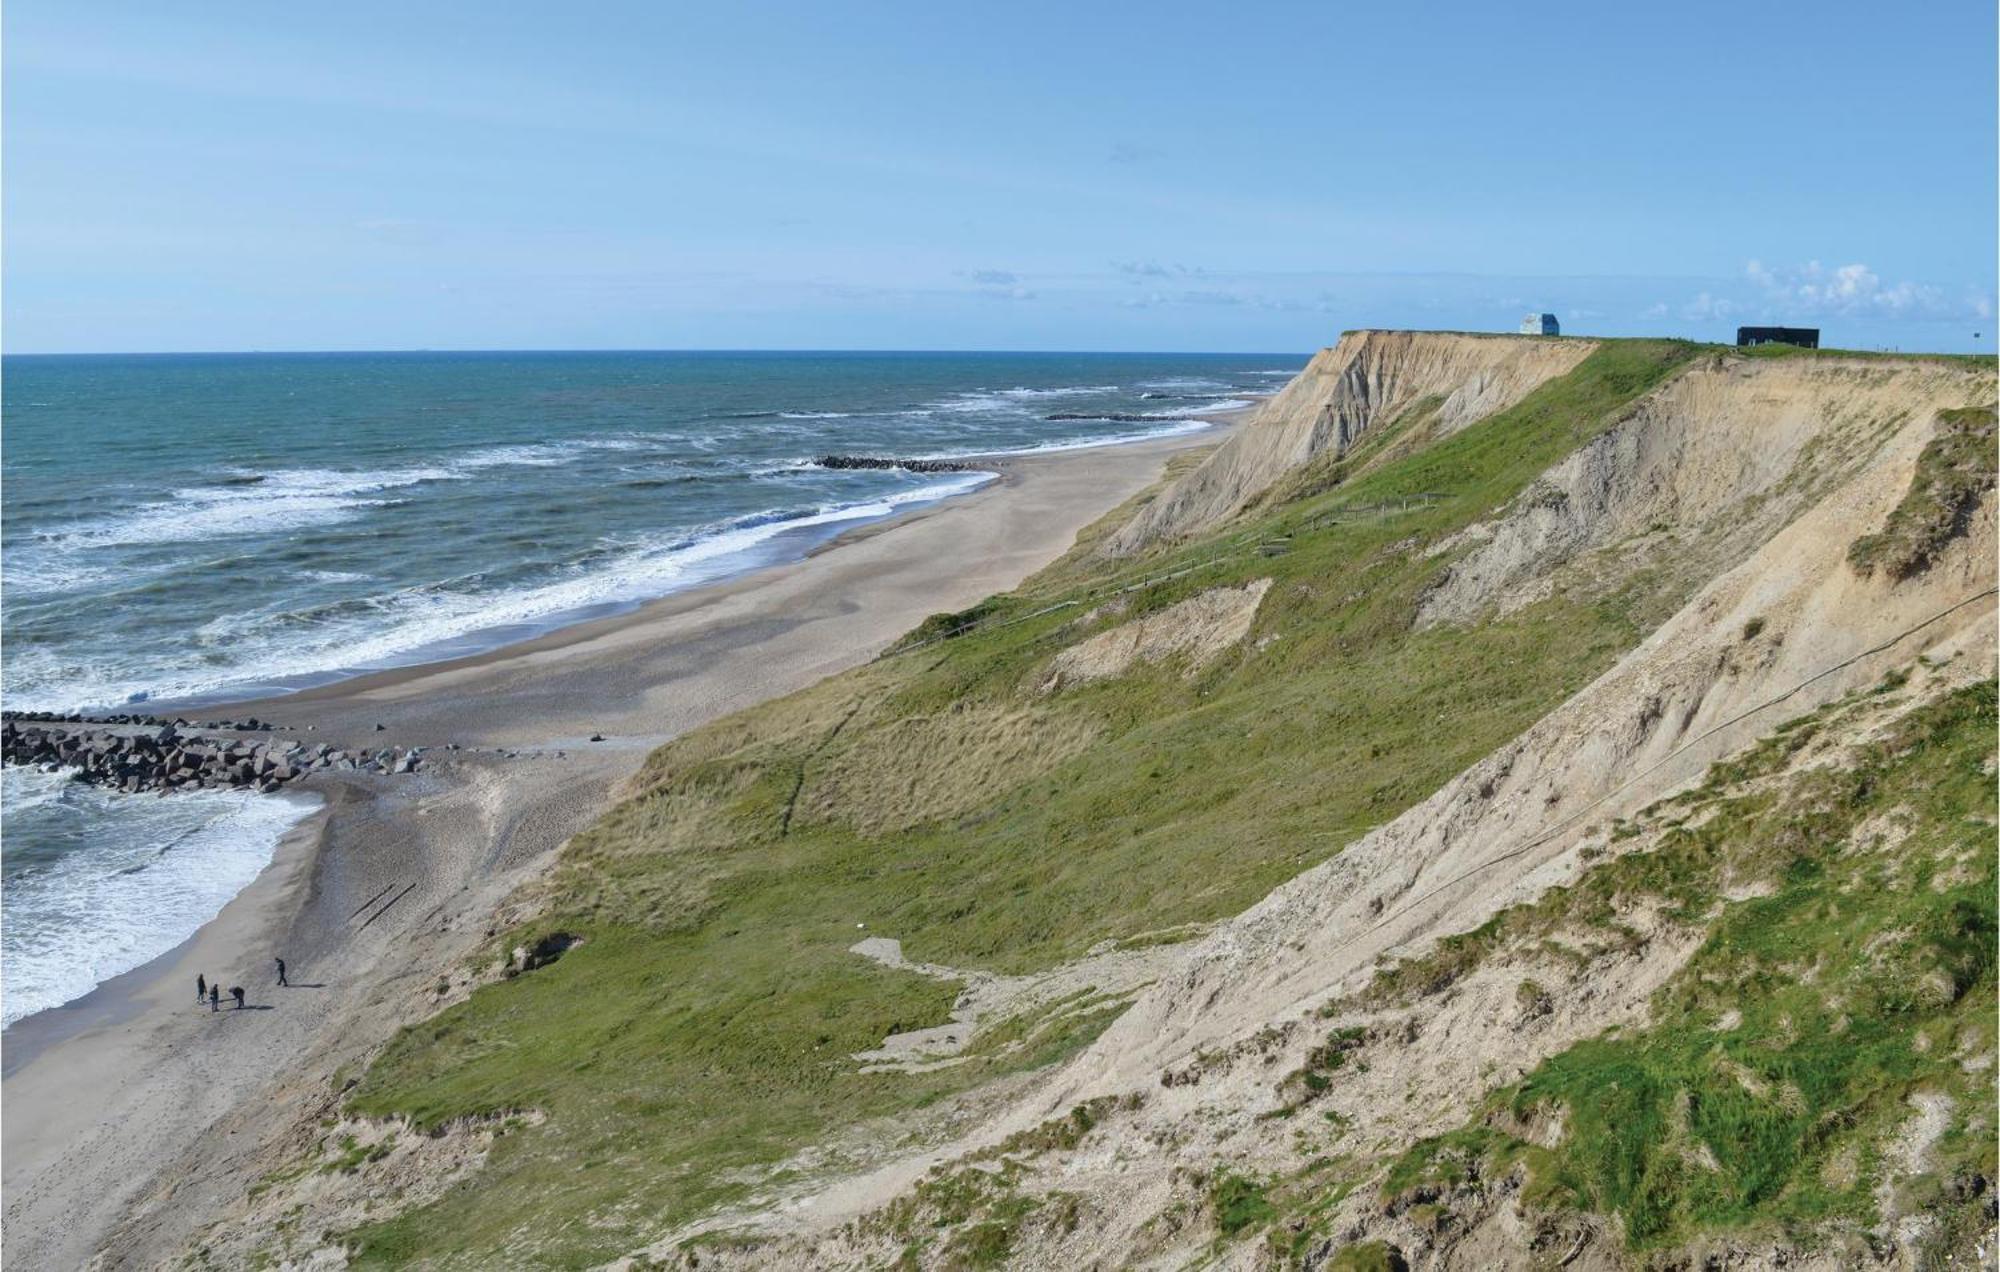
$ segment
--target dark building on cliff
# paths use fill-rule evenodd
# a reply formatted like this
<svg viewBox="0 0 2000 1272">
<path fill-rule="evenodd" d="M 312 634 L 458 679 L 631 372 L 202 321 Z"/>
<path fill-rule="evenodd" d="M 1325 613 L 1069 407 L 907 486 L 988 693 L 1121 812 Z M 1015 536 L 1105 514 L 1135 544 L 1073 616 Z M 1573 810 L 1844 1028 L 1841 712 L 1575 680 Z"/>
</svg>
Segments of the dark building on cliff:
<svg viewBox="0 0 2000 1272">
<path fill-rule="evenodd" d="M 1815 349 L 1819 346 L 1820 329 L 1812 328 L 1745 326 L 1738 328 L 1736 344 L 1740 346 L 1751 346 L 1774 343 L 1786 344 L 1804 348 Z"/>
</svg>

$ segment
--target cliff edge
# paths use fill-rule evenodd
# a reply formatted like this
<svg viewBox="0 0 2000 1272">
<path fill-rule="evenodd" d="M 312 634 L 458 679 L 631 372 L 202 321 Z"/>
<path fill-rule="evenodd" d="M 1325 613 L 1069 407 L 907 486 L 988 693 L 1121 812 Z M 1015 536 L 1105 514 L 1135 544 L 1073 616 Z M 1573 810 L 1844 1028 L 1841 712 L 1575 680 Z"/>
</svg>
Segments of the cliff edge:
<svg viewBox="0 0 2000 1272">
<path fill-rule="evenodd" d="M 1259 408 L 1205 463 L 1173 485 L 1106 543 L 1106 555 L 1123 556 L 1187 538 L 1236 517 L 1286 477 L 1322 457 L 1339 460 L 1373 434 L 1420 431 L 1423 440 L 1435 440 L 1511 406 L 1541 384 L 1568 373 L 1598 345 L 1591 340 L 1433 332 L 1358 330 L 1345 333 L 1335 346 L 1320 351 L 1299 375 Z"/>
</svg>

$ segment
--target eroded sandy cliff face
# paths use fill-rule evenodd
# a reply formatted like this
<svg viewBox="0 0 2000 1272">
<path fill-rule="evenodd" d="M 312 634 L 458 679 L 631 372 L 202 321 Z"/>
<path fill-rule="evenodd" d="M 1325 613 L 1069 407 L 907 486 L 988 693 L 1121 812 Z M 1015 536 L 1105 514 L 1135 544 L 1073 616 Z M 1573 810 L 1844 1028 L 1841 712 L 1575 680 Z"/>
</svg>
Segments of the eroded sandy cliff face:
<svg viewBox="0 0 2000 1272">
<path fill-rule="evenodd" d="M 1705 767 L 1785 723 L 1929 655 L 1956 684 L 1990 673 L 1994 655 L 1995 509 L 1990 493 L 1948 553 L 1920 575 L 1903 581 L 1861 576 L 1845 555 L 1855 536 L 1882 523 L 1907 488 L 1936 419 L 1907 422 L 1877 458 L 1735 568 L 1718 577 L 1604 677 L 1417 807 L 1282 888 L 1190 952 L 1184 969 L 1135 1005 L 1075 1066 L 1077 1096 L 1147 1077 L 1274 1021 L 1300 1017 L 1340 993 L 1360 988 L 1380 954 L 1408 952 L 1442 935 L 1475 927 L 1496 910 L 1577 873 L 1577 849 L 1626 815 L 1699 777 Z"/>
<path fill-rule="evenodd" d="M 1181 951 L 1127 1013 L 1066 1067 L 960 1142 L 846 1182 L 796 1207 L 743 1248 L 756 1266 L 870 1266 L 904 1252 L 941 1266 L 1003 1226 L 1009 1267 L 1619 1267 L 1635 1264 L 1625 1218 L 1531 1202 L 1532 1173 L 1469 1149 L 1411 1186 L 1394 1183 L 1417 1148 L 1470 1123 L 1475 1136 L 1561 1153 L 1570 1109 L 1547 1103 L 1526 1119 L 1494 1108 L 1490 1093 L 1585 1042 L 1648 1026 L 1664 988 L 1687 970 L 1717 914 L 1782 886 L 1742 866 L 1699 917 L 1641 889 L 1610 889 L 1612 915 L 1579 916 L 1385 997 L 1382 970 L 1430 957 L 1500 914 L 1580 883 L 1606 862 L 1663 851 L 1736 799 L 1754 811 L 1856 761 L 1918 716 L 1983 693 L 1995 660 L 1996 508 L 1990 468 L 1938 551 L 1902 573 L 1857 565 L 1854 543 L 1907 515 L 1956 410 L 1994 397 L 1992 369 L 1974 363 L 1822 359 L 1770 362 L 1717 353 L 1687 368 L 1489 521 L 1432 548 L 1457 559 L 1421 605 L 1420 623 L 1470 623 L 1570 587 L 1597 591 L 1667 562 L 1701 574 L 1677 609 L 1599 680 L 1425 800 Z M 1702 1248 L 1733 1267 L 1920 1267 L 1941 1232 L 1890 1168 L 1881 1178 L 1876 1226 L 1826 1245 L 1723 1235 Z M 1930 1088 L 1909 1097 L 1909 1119 L 1865 1129 L 1825 1168 L 1831 1181 L 1873 1156 L 1930 1170 L 1944 1125 L 1992 1127 L 1989 1115 Z M 1546 370 L 1541 353 L 1483 368 L 1482 402 L 1515 399 Z M 1289 451 L 1348 440 L 1372 418 L 1343 387 L 1324 433 L 1303 422 Z M 1910 833 L 1901 811 L 1864 821 L 1834 856 L 1887 852 Z M 1364 334 L 1320 361 L 1361 376 L 1360 346 L 1473 346 L 1479 341 Z M 1896 867 L 1961 881 L 1977 864 L 1948 852 Z M 1758 763 L 1715 769 L 1812 714 L 1808 728 Z M 1952 1043 L 1974 1077 L 1992 1067 L 1991 1034 Z M 1695 1170 L 1722 1172 L 1713 1152 L 1682 1125 L 1678 1151 Z M 1735 1080 L 1776 1108 L 1799 1098 L 1743 1069 Z M 1184 516 L 1218 515 L 1249 483 Z M 1408 390 L 1370 390 L 1376 401 L 1409 402 Z M 1377 365 L 1377 385 L 1409 382 Z"/>
<path fill-rule="evenodd" d="M 471 1162 L 450 1194 L 393 1222 L 462 1225 L 432 1264 L 470 1266 L 476 1198 L 521 1199 L 493 1223 L 507 1265 L 651 1267 L 1397 1268 L 1924 1267 L 1992 1243 L 1994 698 L 1996 547 L 1994 366 L 1973 360 L 1744 353 L 1685 344 L 1364 332 L 1346 337 L 1195 473 L 1162 493 L 1118 537 L 1189 546 L 1168 559 L 1109 560 L 1086 545 L 1058 579 L 1005 598 L 922 664 L 887 659 L 660 752 L 657 801 L 622 806 L 574 879 L 593 907 L 619 903 L 603 881 L 629 879 L 639 904 L 735 889 L 782 918 L 771 966 L 840 987 L 855 1014 L 875 995 L 958 982 L 955 998 L 860 1017 L 863 1049 L 835 1048 L 825 996 L 786 1034 L 782 983 L 740 1009 L 757 1053 L 802 1057 L 753 1089 L 935 1091 L 899 1112 L 792 1120 L 762 1158 L 729 1166 L 720 1201 L 664 1217 L 719 1148 L 584 1205 L 542 1196 L 544 1174 L 567 1169 L 587 1120 L 558 1109 L 511 1150 L 530 1192 L 500 1193 L 509 1155 Z M 269 1199 L 215 1236 L 296 1264 L 372 1256 L 350 1217 L 388 1194 L 363 1167 Z M 498 996 L 494 1050 L 540 1033 L 563 1056 L 571 1017 Z M 717 923 L 717 979 L 752 976 L 759 909 Z M 710 1011 L 680 1082 L 705 1099 L 722 1068 Z M 549 1253 L 563 1226 L 617 1231 L 590 1259 Z M 861 874 L 868 888 L 833 903 L 755 888 L 824 888 Z M 652 1083 L 679 1036 L 662 1033 L 632 1063 Z M 1036 949 L 1071 897 L 1076 938 Z M 1041 854 L 1041 875 L 987 873 Z M 660 1157 L 664 1116 L 633 1159 Z M 438 1064 L 481 1056 L 446 1039 Z M 635 984 L 628 961 L 589 974 Z"/>
<path fill-rule="evenodd" d="M 1174 485 L 1106 543 L 1107 555 L 1125 555 L 1184 538 L 1233 518 L 1289 474 L 1322 457 L 1340 458 L 1378 427 L 1407 422 L 1421 426 L 1429 438 L 1441 437 L 1513 404 L 1546 381 L 1568 372 L 1597 346 L 1591 340 L 1398 331 L 1363 330 L 1346 333 L 1336 346 L 1321 351 L 1282 391 L 1263 404 L 1205 463 Z"/>
<path fill-rule="evenodd" d="M 1985 374 L 1961 363 L 1832 358 L 1768 360 L 1718 354 L 1703 358 L 1652 395 L 1607 433 L 1577 451 L 1522 493 L 1502 517 L 1472 527 L 1434 551 L 1460 554 L 1423 606 L 1422 623 L 1470 621 L 1480 614 L 1513 612 L 1565 587 L 1587 588 L 1644 567 L 1706 579 L 1736 564 L 1833 487 L 1880 459 L 1885 438 L 1929 426 L 1936 413 L 1990 397 Z"/>
</svg>

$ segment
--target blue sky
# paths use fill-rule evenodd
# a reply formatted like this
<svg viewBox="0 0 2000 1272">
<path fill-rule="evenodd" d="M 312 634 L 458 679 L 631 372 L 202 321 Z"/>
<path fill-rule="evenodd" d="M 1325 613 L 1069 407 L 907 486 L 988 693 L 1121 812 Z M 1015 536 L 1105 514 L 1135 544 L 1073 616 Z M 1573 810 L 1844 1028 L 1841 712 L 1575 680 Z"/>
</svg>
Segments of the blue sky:
<svg viewBox="0 0 2000 1272">
<path fill-rule="evenodd" d="M 1728 338 L 1737 322 L 1810 322 L 1842 346 L 1965 350 L 1995 347 L 1995 11 L 1991 0 L 1947 0 L 1894 11 L 1862 3 L 1604 4 L 1040 4 L 481 4 L 177 5 L 10 0 L 4 9 L 4 335 L 9 351 L 602 347 L 1310 350 L 1354 325 L 1509 329 L 1526 309 L 1557 311 L 1568 331 Z"/>
</svg>

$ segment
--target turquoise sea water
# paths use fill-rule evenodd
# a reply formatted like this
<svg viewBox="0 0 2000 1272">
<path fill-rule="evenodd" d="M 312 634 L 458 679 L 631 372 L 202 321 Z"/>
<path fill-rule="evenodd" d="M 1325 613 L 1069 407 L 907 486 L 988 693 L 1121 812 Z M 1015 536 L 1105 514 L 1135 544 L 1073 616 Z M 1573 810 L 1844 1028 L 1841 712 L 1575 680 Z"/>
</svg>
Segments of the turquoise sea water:
<svg viewBox="0 0 2000 1272">
<path fill-rule="evenodd" d="M 1059 447 L 1201 427 L 1200 418 L 1282 382 L 1300 360 L 1265 356 L 665 354 L 323 355 L 10 358 L 6 362 L 4 691 L 14 708 L 91 709 L 194 695 L 235 697 L 497 643 L 604 607 L 654 596 L 770 558 L 788 533 L 843 525 L 977 484 L 977 476 L 819 469 L 808 462 L 825 453 L 944 457 Z M 1147 419 L 1047 419 L 1097 413 Z"/>
<path fill-rule="evenodd" d="M 469 653 L 799 553 L 845 528 L 981 485 L 985 474 L 828 470 L 811 462 L 824 454 L 967 459 L 1202 430 L 1204 419 L 1278 387 L 1304 363 L 1301 355 L 642 353 L 406 354 L 12 357 L 6 358 L 0 691 L 12 709 L 100 710 L 136 703 L 244 698 L 378 668 Z M 69 998 L 183 940 L 255 871 L 298 808 L 279 816 L 253 796 L 124 798 L 10 770 L 4 863 L 6 1020 Z M 143 876 L 169 859 L 213 885 L 194 897 Z"/>
</svg>

